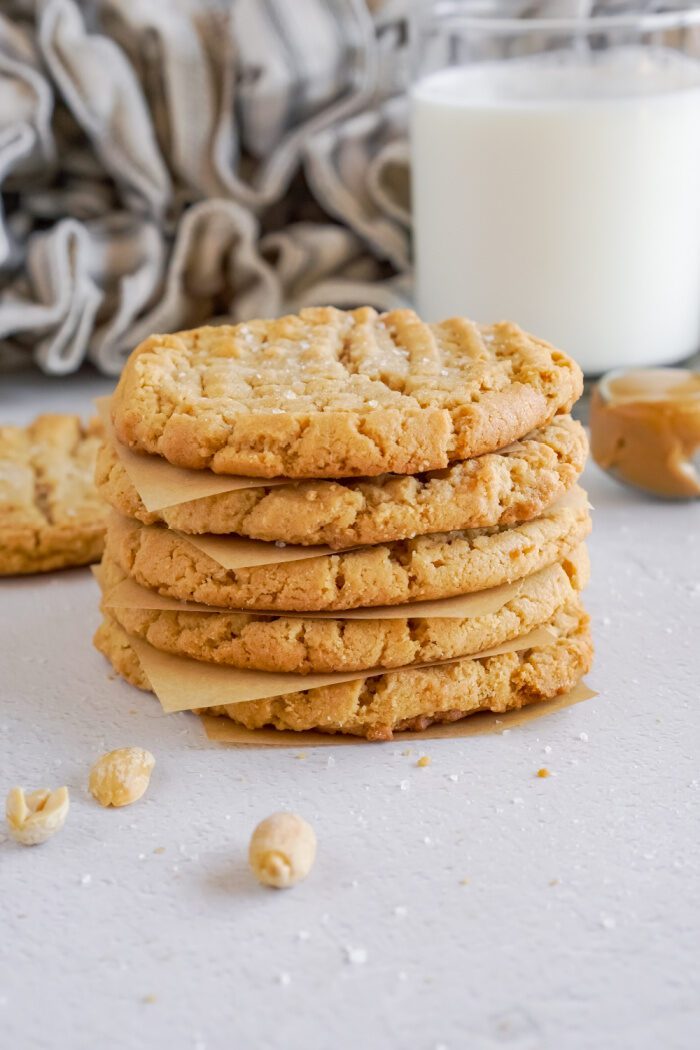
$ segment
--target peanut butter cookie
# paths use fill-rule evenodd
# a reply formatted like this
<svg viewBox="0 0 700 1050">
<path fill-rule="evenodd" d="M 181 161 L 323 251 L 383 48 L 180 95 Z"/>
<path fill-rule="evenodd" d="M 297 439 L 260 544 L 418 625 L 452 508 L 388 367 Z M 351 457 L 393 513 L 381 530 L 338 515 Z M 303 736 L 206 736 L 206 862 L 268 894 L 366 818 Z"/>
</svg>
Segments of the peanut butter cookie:
<svg viewBox="0 0 700 1050">
<path fill-rule="evenodd" d="M 111 410 L 118 438 L 133 449 L 162 456 L 176 466 L 247 476 L 305 478 L 375 476 L 386 472 L 414 474 L 501 448 L 570 409 L 582 391 L 581 369 L 563 353 L 508 322 L 481 327 L 462 317 L 431 325 L 423 323 L 411 309 L 380 314 L 368 307 L 346 312 L 328 307 L 304 309 L 300 315 L 149 337 L 129 358 L 114 396 Z"/>
<path fill-rule="evenodd" d="M 437 533 L 398 542 L 291 561 L 229 570 L 179 534 L 158 526 L 143 526 L 129 519 L 120 519 L 120 528 L 108 528 L 106 551 L 122 570 L 142 585 L 179 600 L 194 601 L 223 608 L 286 611 L 341 610 L 443 598 L 478 591 L 530 575 L 562 559 L 583 541 L 591 526 L 586 494 L 578 487 L 534 520 L 520 525 Z"/>
<path fill-rule="evenodd" d="M 84 427 L 77 416 L 47 414 L 39 417 L 29 426 L 0 426 L 0 575 L 36 573 L 98 561 L 102 552 L 109 507 L 99 495 L 94 484 L 95 460 L 101 440 L 99 423 L 96 419 Z"/>
<path fill-rule="evenodd" d="M 98 454 L 96 481 L 101 494 L 121 513 L 147 524 L 161 523 L 188 534 L 236 534 L 255 539 L 307 545 L 325 544 L 336 549 L 405 539 L 417 535 L 493 525 L 507 525 L 532 519 L 573 486 L 584 467 L 588 445 L 583 427 L 568 416 L 562 416 L 500 452 L 486 454 L 451 465 L 444 470 L 414 476 L 384 475 L 372 479 L 343 481 L 321 480 L 292 482 L 279 487 L 241 489 L 179 504 L 156 512 L 147 511 L 112 445 L 105 445 Z"/>
</svg>

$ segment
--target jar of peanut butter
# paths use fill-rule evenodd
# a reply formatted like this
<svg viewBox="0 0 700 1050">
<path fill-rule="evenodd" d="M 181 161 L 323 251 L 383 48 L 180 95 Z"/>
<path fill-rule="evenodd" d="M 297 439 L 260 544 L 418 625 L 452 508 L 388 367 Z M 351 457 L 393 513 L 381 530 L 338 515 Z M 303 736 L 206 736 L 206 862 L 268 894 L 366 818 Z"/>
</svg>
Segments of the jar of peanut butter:
<svg viewBox="0 0 700 1050">
<path fill-rule="evenodd" d="M 596 463 L 619 480 L 658 496 L 670 499 L 700 498 L 700 373 L 671 368 L 610 372 L 602 378 L 593 391 L 590 410 L 591 452 Z"/>
</svg>

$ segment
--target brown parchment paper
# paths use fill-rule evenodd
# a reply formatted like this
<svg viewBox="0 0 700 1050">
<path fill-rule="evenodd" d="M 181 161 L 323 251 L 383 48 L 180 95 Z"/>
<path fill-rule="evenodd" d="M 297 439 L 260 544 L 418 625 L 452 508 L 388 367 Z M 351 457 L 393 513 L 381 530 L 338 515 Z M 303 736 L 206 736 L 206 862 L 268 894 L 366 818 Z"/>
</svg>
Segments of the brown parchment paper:
<svg viewBox="0 0 700 1050">
<path fill-rule="evenodd" d="M 310 731 L 295 732 L 270 729 L 251 730 L 237 725 L 226 717 L 203 715 L 200 719 L 208 739 L 221 744 L 302 749 L 317 747 L 363 745 L 370 747 L 403 745 L 412 741 L 450 739 L 500 733 L 548 716 L 580 702 L 598 695 L 581 680 L 571 691 L 551 700 L 543 701 L 501 714 L 483 712 L 470 715 L 457 722 L 433 725 L 422 731 L 402 731 L 397 733 L 393 740 L 385 743 L 369 742 L 363 738 L 339 734 L 333 735 Z"/>
<path fill-rule="evenodd" d="M 271 564 L 280 564 L 340 553 L 326 546 L 278 545 L 272 542 L 252 540 L 233 535 L 216 536 L 212 535 L 196 536 L 186 535 L 176 530 L 168 530 L 182 542 L 198 549 L 209 556 L 224 568 L 233 571 L 243 568 Z M 143 525 L 112 510 L 109 525 L 111 531 L 123 537 L 134 531 L 141 530 L 163 530 L 159 525 Z"/>
<path fill-rule="evenodd" d="M 218 475 L 208 470 L 189 470 L 175 467 L 159 456 L 137 454 L 117 440 L 110 414 L 110 396 L 95 399 L 97 411 L 105 429 L 105 439 L 112 444 L 141 500 L 148 511 L 153 512 L 168 507 L 218 494 L 247 488 L 266 487 L 276 487 L 290 482 L 286 479 L 266 479 Z"/>
<path fill-rule="evenodd" d="M 211 664 L 159 651 L 143 640 L 130 636 L 128 641 L 135 651 L 157 697 L 166 713 L 258 700 L 397 672 L 455 663 L 465 659 L 477 659 L 551 643 L 553 634 L 543 626 L 525 635 L 470 656 L 400 668 L 383 668 L 360 672 L 296 674 L 242 670 L 221 665 Z"/>
<path fill-rule="evenodd" d="M 247 539 L 233 534 L 223 535 L 202 534 L 198 535 L 190 535 L 172 530 L 181 542 L 188 543 L 210 557 L 228 570 L 271 564 L 279 564 L 342 553 L 341 549 L 335 550 L 325 545 L 308 546 L 277 543 Z M 157 526 L 144 526 L 151 529 Z"/>
<path fill-rule="evenodd" d="M 521 592 L 526 583 L 536 577 L 532 576 L 485 590 L 440 600 L 408 603 L 401 605 L 354 609 L 341 611 L 305 612 L 291 612 L 238 610 L 246 615 L 252 615 L 274 619 L 355 620 L 400 619 L 424 617 L 466 619 L 494 614 Z M 199 603 L 179 601 L 141 586 L 133 579 L 127 577 L 102 598 L 105 608 L 118 608 L 210 614 L 217 613 L 235 614 L 237 610 L 210 606 Z"/>
</svg>

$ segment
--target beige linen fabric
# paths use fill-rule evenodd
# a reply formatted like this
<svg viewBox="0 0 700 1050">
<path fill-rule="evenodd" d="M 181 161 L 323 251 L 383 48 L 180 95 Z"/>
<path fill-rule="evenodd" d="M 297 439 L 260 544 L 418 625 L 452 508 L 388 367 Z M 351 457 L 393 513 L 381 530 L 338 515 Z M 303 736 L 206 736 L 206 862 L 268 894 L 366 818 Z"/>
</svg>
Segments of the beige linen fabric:
<svg viewBox="0 0 700 1050">
<path fill-rule="evenodd" d="M 137 0 L 5 0 L 0 13 L 0 364 L 32 357 L 47 373 L 66 374 L 89 358 L 107 373 L 118 374 L 127 354 L 144 336 L 226 318 L 228 322 L 298 311 L 303 305 L 372 306 L 384 310 L 407 305 L 410 295 L 409 244 L 409 175 L 406 137 L 407 21 L 410 0 Z"/>
</svg>

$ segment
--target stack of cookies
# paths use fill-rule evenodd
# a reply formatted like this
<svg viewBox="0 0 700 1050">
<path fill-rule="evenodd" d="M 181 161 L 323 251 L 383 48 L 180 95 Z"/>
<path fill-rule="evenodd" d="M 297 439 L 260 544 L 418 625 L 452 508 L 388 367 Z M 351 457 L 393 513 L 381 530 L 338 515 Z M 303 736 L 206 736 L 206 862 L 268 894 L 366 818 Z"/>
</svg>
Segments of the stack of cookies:
<svg viewBox="0 0 700 1050">
<path fill-rule="evenodd" d="M 507 322 L 483 327 L 459 317 L 428 326 L 408 309 L 379 315 L 372 309 L 313 308 L 295 316 L 151 337 L 131 355 L 111 403 L 114 434 L 98 455 L 97 486 L 114 509 L 100 575 L 104 598 L 126 582 L 141 589 L 143 601 L 120 606 L 105 600 L 96 645 L 128 681 L 149 690 L 149 652 L 170 654 L 185 675 L 203 663 L 227 669 L 216 704 L 207 693 L 206 709 L 251 729 L 319 730 L 385 740 L 397 731 L 454 721 L 481 710 L 503 712 L 568 692 L 589 668 L 592 651 L 587 617 L 578 595 L 589 575 L 584 541 L 590 527 L 587 498 L 577 484 L 587 453 L 585 433 L 568 413 L 583 389 L 580 369 L 565 355 Z M 224 491 L 149 511 L 124 464 L 123 447 L 162 462 L 185 487 L 203 472 L 230 480 Z M 255 699 L 241 699 L 240 681 L 253 681 Z M 278 692 L 264 691 L 264 679 L 273 673 Z"/>
</svg>

